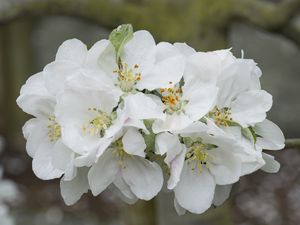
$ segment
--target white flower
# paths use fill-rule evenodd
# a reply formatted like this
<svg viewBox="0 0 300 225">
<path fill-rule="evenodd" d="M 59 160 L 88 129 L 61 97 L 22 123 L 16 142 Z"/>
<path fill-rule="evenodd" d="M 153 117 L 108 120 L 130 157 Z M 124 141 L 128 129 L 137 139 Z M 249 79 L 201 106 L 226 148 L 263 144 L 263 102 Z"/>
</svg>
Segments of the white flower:
<svg viewBox="0 0 300 225">
<path fill-rule="evenodd" d="M 6 205 L 6 203 L 12 202 L 16 200 L 19 195 L 19 192 L 15 183 L 9 180 L 3 180 L 2 177 L 3 171 L 1 166 L 0 169 L 0 224 L 3 225 L 14 225 L 15 223 L 9 212 L 9 208 Z"/>
<path fill-rule="evenodd" d="M 70 148 L 77 153 L 83 156 L 76 159 L 75 162 L 77 166 L 92 165 L 103 152 L 104 152 L 124 126 L 134 126 L 142 129 L 146 129 L 143 120 L 148 119 L 164 118 L 162 108 L 156 103 L 155 96 L 138 93 L 127 96 L 124 100 L 119 103 L 119 90 L 101 87 L 102 82 L 99 77 L 85 77 L 84 75 L 70 79 L 67 83 L 64 92 L 59 96 L 56 108 L 56 116 L 57 120 L 61 126 L 63 142 Z M 76 86 L 81 79 L 85 79 L 85 83 L 81 86 Z"/>
<path fill-rule="evenodd" d="M 39 73 L 29 78 L 25 85 L 22 87 L 20 95 L 17 100 L 18 105 L 26 112 L 36 117 L 27 121 L 23 128 L 24 137 L 27 139 L 26 148 L 29 155 L 33 158 L 32 167 L 34 172 L 40 179 L 44 179 L 46 180 L 60 177 L 62 174 L 67 173 L 67 176 L 72 177 L 74 172 L 72 162 L 73 157 L 74 159 L 74 153 L 61 142 L 61 129 L 55 118 L 54 109 L 56 102 L 55 98 L 48 91 L 45 86 L 43 74 Z"/>
<path fill-rule="evenodd" d="M 260 84 L 259 79 L 261 75 L 261 71 L 253 60 L 243 59 L 237 59 L 231 54 L 230 50 L 223 50 L 204 53 L 197 53 L 192 55 L 187 62 L 186 71 L 184 75 L 184 80 L 191 80 L 195 79 L 207 82 L 214 82 L 219 89 L 217 98 L 215 108 L 210 114 L 215 120 L 218 125 L 227 125 L 232 122 L 237 123 L 243 127 L 254 126 L 256 123 L 261 122 L 266 118 L 266 112 L 269 111 L 272 105 L 272 96 L 265 91 L 260 89 Z"/>
<path fill-rule="evenodd" d="M 186 127 L 192 123 L 201 119 L 205 115 L 213 108 L 218 91 L 217 87 L 211 83 L 204 83 L 199 80 L 194 79 L 187 82 L 181 87 L 180 83 L 175 84 L 172 88 L 164 88 L 160 89 L 160 93 L 163 104 L 164 102 L 166 116 L 165 120 L 156 120 L 154 123 L 152 128 L 154 133 L 158 133 L 166 131 L 178 131 Z"/>
<path fill-rule="evenodd" d="M 2 204 L 0 204 L 0 224 L 3 225 L 14 225 L 15 223 L 13 219 L 9 213 L 9 211 L 8 207 Z"/>
<path fill-rule="evenodd" d="M 92 56 L 87 61 L 92 69 L 104 71 L 93 74 L 97 76 L 103 75 L 106 76 L 105 81 L 110 82 L 111 87 L 119 89 L 124 93 L 131 92 L 137 90 L 141 91 L 145 89 L 151 91 L 160 88 L 168 87 L 172 86 L 170 82 L 176 83 L 180 81 L 182 77 L 184 68 L 184 58 L 180 52 L 171 44 L 163 42 L 156 45 L 152 36 L 149 32 L 141 30 L 134 33 L 132 39 L 126 43 L 120 56 L 121 61 L 117 63 L 115 50 L 112 44 L 107 40 L 102 40 L 94 45 L 90 50 Z"/>
<path fill-rule="evenodd" d="M 82 73 L 86 59 L 88 56 L 88 51 L 86 46 L 80 41 L 76 39 L 71 39 L 64 42 L 59 48 L 56 55 L 55 61 L 45 66 L 43 71 L 45 78 L 45 83 L 46 87 L 50 93 L 54 96 L 58 94 L 63 90 L 65 81 L 69 78 L 78 74 Z M 85 69 L 90 69 L 86 67 Z"/>
<path fill-rule="evenodd" d="M 115 141 L 111 145 L 103 154 L 99 159 L 96 164 L 91 167 L 88 177 L 91 190 L 94 195 L 98 195 L 108 187 L 112 183 L 121 191 L 123 195 L 129 199 L 133 199 L 137 198 L 145 200 L 151 200 L 161 190 L 163 183 L 163 175 L 160 166 L 156 163 L 145 159 L 145 153 L 146 145 L 143 137 L 139 131 L 135 128 L 127 128 L 123 136 Z"/>
<path fill-rule="evenodd" d="M 177 210 L 180 207 L 194 213 L 201 213 L 207 210 L 213 202 L 216 185 L 225 185 L 234 183 L 238 181 L 241 174 L 241 161 L 238 155 L 234 154 L 241 152 L 241 147 L 232 142 L 231 138 L 226 138 L 217 134 L 213 135 L 208 135 L 206 125 L 197 122 L 179 132 L 179 136 L 168 133 L 164 133 L 157 135 L 156 142 L 156 149 L 160 154 L 164 153 L 168 154 L 165 160 L 170 167 L 171 175 L 168 184 L 168 189 L 174 189 Z"/>
<path fill-rule="evenodd" d="M 121 117 L 118 113 L 113 112 L 114 107 L 118 105 L 119 98 L 118 94 L 110 90 L 93 89 L 93 87 L 88 89 L 86 88 L 79 89 L 68 86 L 59 97 L 55 111 L 56 118 L 61 126 L 62 139 L 65 145 L 72 149 L 72 150 L 83 157 L 76 158 L 76 163 L 81 166 L 90 165 L 96 160 L 96 155 L 101 155 L 108 145 L 109 147 L 113 135 L 119 131 L 125 121 L 125 117 Z"/>
</svg>

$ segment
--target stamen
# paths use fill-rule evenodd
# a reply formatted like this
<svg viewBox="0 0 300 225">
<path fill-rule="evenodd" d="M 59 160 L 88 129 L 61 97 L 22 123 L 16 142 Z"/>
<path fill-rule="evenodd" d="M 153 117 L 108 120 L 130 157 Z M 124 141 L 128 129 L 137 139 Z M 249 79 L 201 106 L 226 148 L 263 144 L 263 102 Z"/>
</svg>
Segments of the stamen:
<svg viewBox="0 0 300 225">
<path fill-rule="evenodd" d="M 61 136 L 61 129 L 60 125 L 56 122 L 56 118 L 53 116 L 49 116 L 48 119 L 49 123 L 48 127 L 49 131 L 48 130 L 48 135 L 50 142 L 53 142 L 58 140 Z"/>
<path fill-rule="evenodd" d="M 220 109 L 218 107 L 214 107 L 216 108 L 211 112 L 209 113 L 210 117 L 214 119 L 215 123 L 219 126 L 226 126 L 226 127 L 230 126 L 230 125 L 232 121 L 231 113 L 230 108 L 227 107 Z"/>
<path fill-rule="evenodd" d="M 112 116 L 108 115 L 107 113 L 97 109 L 98 108 L 88 108 L 88 111 L 92 113 L 96 114 L 94 118 L 95 119 L 90 120 L 87 124 L 82 127 L 82 130 L 84 134 L 89 134 L 90 136 L 94 136 L 96 135 L 100 137 L 103 137 L 105 133 L 105 131 L 109 128 L 112 123 Z"/>
<path fill-rule="evenodd" d="M 167 106 L 166 111 L 167 113 L 171 114 L 175 112 L 181 113 L 183 110 L 183 106 L 187 104 L 187 102 L 186 100 L 182 100 L 182 90 L 178 83 L 171 88 L 164 88 L 160 89 L 161 98 L 163 103 Z M 172 83 L 171 81 L 170 84 Z"/>
<path fill-rule="evenodd" d="M 126 167 L 126 165 L 124 159 L 127 157 L 132 157 L 131 155 L 127 153 L 124 149 L 123 143 L 121 138 L 119 139 L 112 144 L 111 146 L 114 150 L 113 151 L 113 155 L 118 158 L 118 163 L 121 168 L 125 169 Z"/>
<path fill-rule="evenodd" d="M 132 67 L 134 68 L 129 68 L 127 64 L 126 63 L 122 64 L 121 62 L 121 66 L 120 64 L 119 69 L 112 71 L 118 75 L 118 82 L 120 87 L 124 92 L 128 92 L 132 91 L 133 88 L 136 83 L 140 80 L 141 80 L 141 73 L 137 71 L 136 70 L 140 67 L 136 64 Z"/>
<path fill-rule="evenodd" d="M 198 142 L 194 142 L 188 149 L 188 151 L 186 155 L 186 159 L 185 159 L 190 165 L 192 162 L 196 162 L 195 163 L 191 169 L 194 171 L 196 168 L 201 173 L 203 170 L 203 166 L 205 166 L 208 170 L 210 162 L 211 161 L 215 158 L 213 156 L 209 154 L 209 147 L 201 142 L 197 141 Z"/>
</svg>

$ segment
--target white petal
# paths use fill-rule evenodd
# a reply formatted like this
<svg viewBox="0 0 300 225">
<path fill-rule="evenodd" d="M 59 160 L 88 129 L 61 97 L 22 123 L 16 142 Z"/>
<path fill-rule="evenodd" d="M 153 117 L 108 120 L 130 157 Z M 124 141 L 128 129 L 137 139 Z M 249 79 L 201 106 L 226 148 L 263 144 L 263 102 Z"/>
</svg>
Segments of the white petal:
<svg viewBox="0 0 300 225">
<path fill-rule="evenodd" d="M 126 202 L 133 203 L 137 201 L 137 198 L 130 189 L 130 188 L 125 182 L 121 176 L 119 176 L 115 179 L 114 184 L 116 186 L 123 196 L 120 196 L 122 200 L 126 200 Z"/>
<path fill-rule="evenodd" d="M 209 170 L 214 176 L 216 183 L 216 184 L 221 185 L 231 184 L 236 182 L 238 181 L 241 174 L 241 164 L 240 159 L 236 157 L 231 153 L 229 152 L 231 149 L 228 151 L 225 150 L 220 147 L 220 148 L 210 150 L 209 153 L 213 156 L 213 160 L 211 164 L 209 166 Z"/>
<path fill-rule="evenodd" d="M 260 90 L 253 90 L 251 91 L 245 92 L 241 94 L 233 101 L 231 105 L 232 115 L 233 120 L 237 122 L 242 126 L 245 127 L 254 125 L 255 123 L 262 122 L 266 117 L 266 112 L 269 111 L 272 105 L 272 96 L 268 93 L 266 91 Z"/>
<path fill-rule="evenodd" d="M 131 69 L 135 64 L 139 65 L 139 70 L 143 70 L 147 69 L 150 65 L 153 65 L 155 58 L 154 59 L 154 54 L 155 42 L 152 36 L 149 32 L 144 30 L 141 30 L 134 33 L 133 37 L 130 41 L 126 43 L 123 49 L 123 53 L 121 57 L 124 62 L 129 65 Z"/>
<path fill-rule="evenodd" d="M 195 49 L 194 49 L 185 43 L 181 43 L 177 42 L 178 43 L 174 43 L 174 45 L 180 52 L 182 54 L 186 57 L 188 57 L 194 54 L 195 53 L 196 53 Z"/>
<path fill-rule="evenodd" d="M 186 212 L 186 210 L 180 206 L 175 197 L 174 199 L 174 206 L 176 211 L 179 216 L 184 215 Z"/>
<path fill-rule="evenodd" d="M 180 176 L 182 170 L 185 157 L 186 149 L 184 145 L 180 143 L 178 136 L 165 132 L 160 134 L 159 133 L 156 137 L 155 142 L 155 153 L 158 154 L 162 155 L 167 154 L 165 160 L 164 160 L 169 167 L 171 172 L 170 177 L 168 181 L 168 189 L 173 189 L 177 184 L 179 180 Z"/>
<path fill-rule="evenodd" d="M 196 121 L 200 119 L 210 111 L 214 106 L 218 91 L 217 87 L 213 84 L 206 84 L 201 82 L 197 80 L 191 80 L 191 81 L 185 84 L 182 89 L 183 91 L 183 99 L 184 99 L 188 100 L 188 104 L 185 106 L 184 111 L 185 109 L 185 114 L 189 116 L 191 120 Z"/>
<path fill-rule="evenodd" d="M 157 134 L 155 138 L 155 153 L 161 155 L 163 155 L 169 151 L 173 150 L 175 148 L 176 150 L 180 144 L 179 140 L 177 135 L 174 135 L 170 133 L 166 132 L 158 134 Z M 180 152 L 175 151 L 178 153 Z"/>
<path fill-rule="evenodd" d="M 31 95 L 29 94 L 36 95 L 45 96 L 49 96 L 50 94 L 46 88 L 45 85 L 44 77 L 43 72 L 39 72 L 39 73 L 33 75 L 29 77 L 25 84 L 21 87 L 20 94 L 23 95 Z"/>
<path fill-rule="evenodd" d="M 73 164 L 73 155 L 74 153 L 59 140 L 54 144 L 52 158 L 52 164 L 54 167 L 55 168 L 60 170 L 65 171 L 69 168 L 70 164 Z"/>
<path fill-rule="evenodd" d="M 49 97 L 34 95 L 20 95 L 22 96 L 18 97 L 17 102 L 18 106 L 25 112 L 38 118 L 46 118 L 50 115 L 53 115 L 55 103 L 55 101 L 53 97 Z"/>
<path fill-rule="evenodd" d="M 136 87 L 140 90 L 147 89 L 151 91 L 155 89 L 171 87 L 172 86 L 180 81 L 183 75 L 185 62 L 184 56 L 172 45 L 168 43 L 160 43 L 157 45 L 156 56 L 156 61 L 155 65 L 151 67 L 147 70 L 143 71 L 141 80 L 137 83 Z"/>
<path fill-rule="evenodd" d="M 195 121 L 197 122 L 194 122 L 187 127 L 179 131 L 179 132 L 181 136 L 185 136 L 186 137 L 190 135 L 195 134 L 203 133 L 208 131 L 208 126 L 206 124 L 199 121 Z"/>
<path fill-rule="evenodd" d="M 88 192 L 89 188 L 87 176 L 88 170 L 88 168 L 80 168 L 77 173 L 77 175 L 74 179 L 69 181 L 65 181 L 64 179 L 61 179 L 60 183 L 60 187 L 62 198 L 63 196 L 64 202 L 68 205 L 72 205 L 76 203 L 81 197 L 83 194 Z"/>
<path fill-rule="evenodd" d="M 94 196 L 98 195 L 99 194 L 105 190 L 115 179 L 119 170 L 119 166 L 117 160 L 113 154 L 111 149 L 105 152 L 99 159 L 97 163 L 92 166 L 88 174 L 88 177 L 89 185 Z"/>
<path fill-rule="evenodd" d="M 182 113 L 179 115 L 178 115 L 175 113 L 171 115 L 167 114 L 165 120 L 158 120 L 154 121 L 152 128 L 153 132 L 157 134 L 158 133 L 167 131 L 178 132 L 188 126 L 194 122 L 186 115 Z"/>
<path fill-rule="evenodd" d="M 215 188 L 215 182 L 213 178 L 209 172 L 205 168 L 201 173 L 197 170 L 192 170 L 191 165 L 187 165 L 187 163 L 185 163 L 181 176 L 180 181 L 174 190 L 176 199 L 180 206 L 189 211 L 193 213 L 197 213 L 198 214 L 202 213 L 208 209 L 211 205 L 213 200 Z"/>
<path fill-rule="evenodd" d="M 49 93 L 45 86 L 43 75 L 41 72 L 30 77 L 22 87 L 20 92 L 20 96 L 18 97 L 17 102 L 18 105 L 23 111 L 36 117 L 43 118 L 47 117 L 52 114 L 53 114 L 54 109 L 55 101 L 54 97 Z"/>
<path fill-rule="evenodd" d="M 50 93 L 55 96 L 56 95 L 62 92 L 66 81 L 73 76 L 80 74 L 80 72 L 81 66 L 77 64 L 74 64 L 70 62 L 62 61 L 55 61 L 45 66 L 44 70 L 43 70 L 45 78 L 45 84 Z"/>
<path fill-rule="evenodd" d="M 86 153 L 84 153 L 78 156 L 73 160 L 76 167 L 89 167 L 93 165 L 97 160 L 97 149 L 92 149 L 92 150 Z"/>
<path fill-rule="evenodd" d="M 184 164 L 186 152 L 186 149 L 183 144 L 182 146 L 181 144 L 182 148 L 181 152 L 174 157 L 173 160 L 168 163 L 170 168 L 170 172 L 171 172 L 167 185 L 168 189 L 170 189 L 170 190 L 175 188 L 180 180 L 180 178 Z M 166 160 L 168 158 L 167 156 Z"/>
<path fill-rule="evenodd" d="M 262 155 L 264 160 L 265 160 L 266 163 L 261 169 L 266 172 L 271 173 L 277 173 L 279 171 L 280 167 L 280 163 L 275 160 L 273 156 L 263 153 Z"/>
<path fill-rule="evenodd" d="M 97 71 L 100 69 L 99 62 L 100 56 L 104 54 L 106 49 L 107 49 L 110 44 L 110 41 L 104 39 L 97 42 L 89 49 L 84 62 L 84 67 L 92 70 Z M 110 63 L 113 64 L 115 67 L 115 58 L 114 60 L 112 56 L 111 59 L 114 61 Z M 109 74 L 113 73 L 112 72 L 112 70 L 111 70 Z"/>
<path fill-rule="evenodd" d="M 103 70 L 107 75 L 108 76 L 115 76 L 114 72 L 113 71 L 117 69 L 118 69 L 118 67 L 116 63 L 116 56 L 115 49 L 111 43 L 109 42 L 108 42 L 106 47 L 105 48 L 101 53 L 99 51 L 98 64 L 101 70 Z"/>
<path fill-rule="evenodd" d="M 52 162 L 53 147 L 53 143 L 50 143 L 50 141 L 44 141 L 39 147 L 34 156 L 32 163 L 32 167 L 33 171 L 37 177 L 43 180 L 49 180 L 61 177 L 62 173 L 64 172 L 60 170 L 53 167 Z"/>
<path fill-rule="evenodd" d="M 230 193 L 232 189 L 232 185 L 217 185 L 215 191 L 215 193 L 213 203 L 214 206 L 219 206 L 223 204 L 230 196 Z"/>
<path fill-rule="evenodd" d="M 63 42 L 61 46 L 60 46 L 56 55 L 56 61 L 67 61 L 71 62 L 75 64 L 79 64 L 83 62 L 87 53 L 87 49 L 86 45 L 81 42 L 80 40 L 76 39 L 71 39 L 64 42 Z"/>
<path fill-rule="evenodd" d="M 140 132 L 136 129 L 134 128 L 129 128 L 124 135 L 122 139 L 122 144 L 123 142 L 124 149 L 128 154 L 133 155 L 144 157 L 145 157 L 145 153 L 144 151 L 146 148 L 145 140 L 144 139 Z"/>
<path fill-rule="evenodd" d="M 130 118 L 137 119 L 164 119 L 165 117 L 163 110 L 162 104 L 157 104 L 153 99 L 153 98 L 146 95 L 142 93 L 138 93 L 136 94 L 127 96 L 124 100 L 124 111 Z"/>
<path fill-rule="evenodd" d="M 223 50 L 208 52 L 198 52 L 194 54 L 188 59 L 186 69 L 184 75 L 185 82 L 195 78 L 203 82 L 216 83 L 218 78 L 219 78 L 223 69 L 235 61 L 233 56 L 229 49 Z"/>
<path fill-rule="evenodd" d="M 27 152 L 30 157 L 34 157 L 35 153 L 39 147 L 42 142 L 49 140 L 48 134 L 49 130 L 47 128 L 47 124 L 43 121 L 36 118 L 31 118 L 33 119 L 28 120 L 23 127 L 23 134 L 27 141 L 26 144 L 26 148 Z"/>
<path fill-rule="evenodd" d="M 66 88 L 70 88 L 74 90 L 83 89 L 87 91 L 90 90 L 99 91 L 103 91 L 112 92 L 113 95 L 121 96 L 123 94 L 121 90 L 117 87 L 114 84 L 115 81 L 110 77 L 102 71 L 98 70 L 99 71 L 83 70 L 80 73 L 71 77 L 65 82 L 65 86 Z"/>
<path fill-rule="evenodd" d="M 126 158 L 125 168 L 122 169 L 122 176 L 124 180 L 129 186 L 132 192 L 140 199 L 149 200 L 156 196 L 161 189 L 163 184 L 163 176 L 162 171 L 160 167 L 157 163 L 149 161 L 141 157 L 135 156 Z"/>
<path fill-rule="evenodd" d="M 257 137 L 257 145 L 258 145 L 264 149 L 275 150 L 283 149 L 285 145 L 285 143 L 284 145 L 285 139 L 283 134 L 279 127 L 274 123 L 269 120 L 265 119 L 264 121 L 259 123 L 255 124 L 254 129 L 255 133 L 261 137 Z"/>
<path fill-rule="evenodd" d="M 218 81 L 219 90 L 218 99 L 218 107 L 221 108 L 226 107 L 230 107 L 231 102 L 240 94 L 244 92 L 249 90 L 251 85 L 251 69 L 249 69 L 249 65 L 246 63 L 242 61 L 236 61 L 238 62 L 232 64 L 225 69 L 222 73 L 219 80 Z"/>
</svg>

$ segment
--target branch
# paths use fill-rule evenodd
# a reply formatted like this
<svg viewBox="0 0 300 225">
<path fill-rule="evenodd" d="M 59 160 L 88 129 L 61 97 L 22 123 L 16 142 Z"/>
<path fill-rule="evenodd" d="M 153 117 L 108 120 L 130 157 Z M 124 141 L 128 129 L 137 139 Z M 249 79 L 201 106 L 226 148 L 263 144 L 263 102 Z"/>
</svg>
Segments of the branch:
<svg viewBox="0 0 300 225">
<path fill-rule="evenodd" d="M 293 149 L 300 149 L 300 138 L 295 138 L 291 139 L 286 139 L 285 144 L 285 149 L 291 148 L 291 149 L 295 148 Z"/>
</svg>

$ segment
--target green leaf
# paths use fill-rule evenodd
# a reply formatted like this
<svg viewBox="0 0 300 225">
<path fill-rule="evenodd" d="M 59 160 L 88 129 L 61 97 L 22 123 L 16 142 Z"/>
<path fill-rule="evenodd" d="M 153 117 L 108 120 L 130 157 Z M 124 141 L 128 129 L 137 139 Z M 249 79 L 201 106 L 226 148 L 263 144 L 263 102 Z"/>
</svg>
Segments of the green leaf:
<svg viewBox="0 0 300 225">
<path fill-rule="evenodd" d="M 113 46 L 114 46 L 116 53 L 116 62 L 119 64 L 121 61 L 120 57 L 125 44 L 133 37 L 133 28 L 131 24 L 124 24 L 122 25 L 121 25 L 112 31 L 110 35 L 109 34 L 109 39 Z"/>
</svg>

